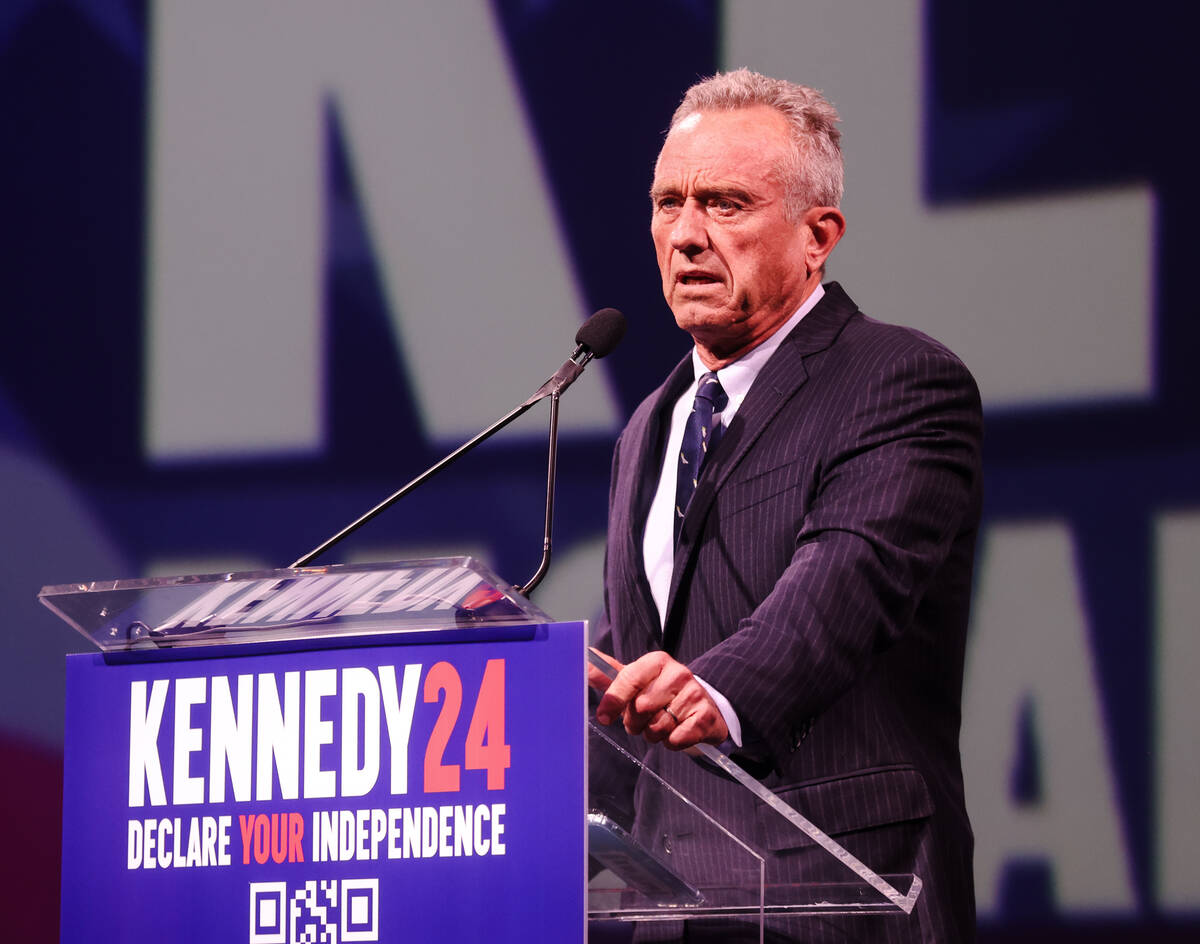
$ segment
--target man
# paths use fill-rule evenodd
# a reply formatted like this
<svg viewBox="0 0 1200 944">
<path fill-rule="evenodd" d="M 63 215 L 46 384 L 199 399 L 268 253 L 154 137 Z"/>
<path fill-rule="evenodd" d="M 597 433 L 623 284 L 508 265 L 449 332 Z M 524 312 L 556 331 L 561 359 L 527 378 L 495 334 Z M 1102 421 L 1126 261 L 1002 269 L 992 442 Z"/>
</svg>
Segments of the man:
<svg viewBox="0 0 1200 944">
<path fill-rule="evenodd" d="M 783 941 L 970 941 L 974 935 L 970 829 L 964 806 L 958 746 L 962 668 L 980 491 L 980 406 L 974 381 L 953 354 L 923 334 L 867 319 L 837 284 L 820 285 L 826 261 L 846 228 L 840 209 L 842 170 L 836 111 L 814 90 L 740 70 L 703 81 L 689 90 L 672 121 L 653 175 L 651 228 L 667 303 L 695 349 L 632 415 L 614 454 L 606 572 L 606 628 L 597 645 L 621 670 L 611 683 L 591 669 L 591 684 L 604 691 L 595 713 L 602 724 L 621 722 L 644 763 L 770 857 L 770 882 L 853 882 L 855 876 L 726 777 L 683 751 L 699 742 L 714 743 L 878 873 L 916 873 L 925 885 L 912 916 L 792 918 L 772 925 Z M 720 854 L 692 841 L 648 797 L 644 775 L 633 800 L 636 835 L 697 883 L 719 879 Z M 737 940 L 733 929 L 695 921 L 688 928 L 644 924 L 643 938 Z"/>
</svg>

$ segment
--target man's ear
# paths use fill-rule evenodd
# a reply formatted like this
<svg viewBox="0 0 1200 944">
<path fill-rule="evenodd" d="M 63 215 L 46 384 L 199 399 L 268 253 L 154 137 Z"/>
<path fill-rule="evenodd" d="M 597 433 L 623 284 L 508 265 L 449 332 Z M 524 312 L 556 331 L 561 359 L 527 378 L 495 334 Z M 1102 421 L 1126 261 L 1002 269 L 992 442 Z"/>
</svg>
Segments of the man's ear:
<svg viewBox="0 0 1200 944">
<path fill-rule="evenodd" d="M 809 273 L 822 271 L 827 259 L 846 230 L 846 219 L 837 207 L 818 206 L 807 209 L 803 218 L 803 225 L 808 228 L 812 236 L 806 248 L 806 268 Z"/>
</svg>

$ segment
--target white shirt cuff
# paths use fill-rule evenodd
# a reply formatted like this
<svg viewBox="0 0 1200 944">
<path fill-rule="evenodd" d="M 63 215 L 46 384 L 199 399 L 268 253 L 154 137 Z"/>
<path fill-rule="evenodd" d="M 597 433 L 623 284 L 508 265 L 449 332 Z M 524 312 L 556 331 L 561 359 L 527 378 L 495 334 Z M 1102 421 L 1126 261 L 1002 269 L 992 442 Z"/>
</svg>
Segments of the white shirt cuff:
<svg viewBox="0 0 1200 944">
<path fill-rule="evenodd" d="M 732 706 L 724 696 L 701 678 L 695 677 L 697 682 L 704 688 L 716 704 L 729 731 L 729 738 L 737 748 L 742 747 L 742 736 L 740 722 Z"/>
</svg>

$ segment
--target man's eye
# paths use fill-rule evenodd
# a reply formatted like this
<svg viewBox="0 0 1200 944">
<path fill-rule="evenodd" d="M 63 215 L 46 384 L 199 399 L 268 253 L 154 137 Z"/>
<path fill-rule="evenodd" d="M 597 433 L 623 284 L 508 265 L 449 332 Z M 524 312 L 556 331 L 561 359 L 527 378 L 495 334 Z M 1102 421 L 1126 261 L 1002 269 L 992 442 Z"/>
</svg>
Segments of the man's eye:
<svg viewBox="0 0 1200 944">
<path fill-rule="evenodd" d="M 725 214 L 733 213 L 740 209 L 740 205 L 731 199 L 725 198 L 718 198 L 709 201 L 709 208 L 718 213 Z"/>
<path fill-rule="evenodd" d="M 672 196 L 660 197 L 656 202 L 656 209 L 661 211 L 666 210 L 673 210 L 679 207 L 679 202 L 677 198 Z"/>
</svg>

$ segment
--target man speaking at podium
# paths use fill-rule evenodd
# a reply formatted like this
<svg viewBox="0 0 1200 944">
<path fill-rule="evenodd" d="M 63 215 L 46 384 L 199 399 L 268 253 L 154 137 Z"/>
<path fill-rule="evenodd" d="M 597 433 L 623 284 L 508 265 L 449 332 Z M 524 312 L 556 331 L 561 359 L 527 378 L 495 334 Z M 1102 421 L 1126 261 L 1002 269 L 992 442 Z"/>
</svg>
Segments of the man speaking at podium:
<svg viewBox="0 0 1200 944">
<path fill-rule="evenodd" d="M 980 507 L 980 404 L 973 378 L 948 349 L 915 331 L 866 318 L 838 283 L 821 284 L 825 263 L 844 232 L 840 138 L 835 109 L 812 89 L 741 70 L 704 80 L 689 90 L 674 116 L 654 171 L 651 226 L 666 301 L 695 348 L 633 414 L 614 452 L 605 585 L 605 630 L 596 646 L 623 667 L 611 684 L 593 668 L 590 681 L 605 692 L 596 710 L 599 722 L 624 724 L 644 762 L 750 842 L 795 865 L 787 881 L 852 881 L 855 877 L 778 815 L 683 750 L 700 742 L 716 745 L 878 873 L 916 873 L 925 885 L 911 916 L 803 917 L 774 923 L 775 940 L 964 942 L 973 940 L 972 837 L 964 805 L 958 745 L 962 672 L 975 539 Z M 684 874 L 721 871 L 716 850 L 696 849 L 635 799 L 635 834 Z M 731 931 L 689 922 L 684 939 L 732 940 Z M 639 938 L 678 937 L 679 929 L 647 923 Z"/>
</svg>

